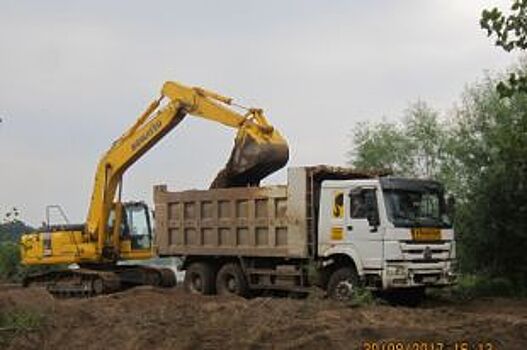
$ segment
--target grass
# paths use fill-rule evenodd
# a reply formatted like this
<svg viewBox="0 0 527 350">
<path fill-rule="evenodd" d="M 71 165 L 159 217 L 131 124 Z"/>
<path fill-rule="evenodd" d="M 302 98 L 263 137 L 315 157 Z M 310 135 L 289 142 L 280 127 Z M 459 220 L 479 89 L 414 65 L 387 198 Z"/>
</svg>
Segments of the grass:
<svg viewBox="0 0 527 350">
<path fill-rule="evenodd" d="M 8 345 L 11 340 L 18 335 L 38 331 L 42 328 L 45 323 L 45 318 L 43 314 L 32 310 L 20 309 L 15 309 L 9 311 L 0 313 L 0 348 Z"/>
<path fill-rule="evenodd" d="M 356 288 L 353 292 L 353 296 L 352 301 L 350 301 L 348 305 L 352 307 L 366 306 L 369 305 L 379 304 L 379 301 L 373 294 L 370 290 L 363 288 Z"/>
<path fill-rule="evenodd" d="M 495 297 L 518 298 L 527 297 L 527 289 L 511 282 L 510 280 L 500 277 L 493 277 L 481 275 L 467 274 L 459 276 L 457 283 L 451 287 L 443 289 L 430 289 L 429 294 L 434 297 L 445 298 L 454 301 L 464 301 L 484 297 Z"/>
</svg>

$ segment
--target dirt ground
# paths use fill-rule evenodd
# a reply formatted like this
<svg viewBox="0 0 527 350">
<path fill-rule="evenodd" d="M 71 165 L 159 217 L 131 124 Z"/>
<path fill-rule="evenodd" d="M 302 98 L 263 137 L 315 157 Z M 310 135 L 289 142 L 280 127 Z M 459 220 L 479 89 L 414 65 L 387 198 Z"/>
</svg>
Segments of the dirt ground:
<svg viewBox="0 0 527 350">
<path fill-rule="evenodd" d="M 10 343 L 3 342 L 10 349 L 254 349 L 282 348 L 321 349 L 453 349 L 456 343 L 466 342 L 477 349 L 478 343 L 491 342 L 495 349 L 527 349 L 527 300 L 484 299 L 463 303 L 428 301 L 419 308 L 410 308 L 379 305 L 352 307 L 317 298 L 298 300 L 286 298 L 259 298 L 247 299 L 214 296 L 206 297 L 189 295 L 178 289 L 166 290 L 141 287 L 117 294 L 87 299 L 55 300 L 44 291 L 38 289 L 0 288 L 0 313 L 7 313 L 13 310 L 26 310 L 45 315 L 40 329 L 10 335 L 4 330 L 0 337 L 10 337 Z M 429 345 L 423 348 L 423 342 Z M 437 347 L 431 347 L 432 341 Z M 415 346 L 420 341 L 421 347 Z"/>
</svg>

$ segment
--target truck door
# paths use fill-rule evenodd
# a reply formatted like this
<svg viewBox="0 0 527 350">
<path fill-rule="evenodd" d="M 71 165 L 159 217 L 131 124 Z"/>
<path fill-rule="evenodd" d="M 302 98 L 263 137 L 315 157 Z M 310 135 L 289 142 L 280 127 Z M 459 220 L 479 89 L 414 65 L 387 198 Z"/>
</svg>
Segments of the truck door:
<svg viewBox="0 0 527 350">
<path fill-rule="evenodd" d="M 382 269 L 383 239 L 383 230 L 381 227 L 380 222 L 377 190 L 373 187 L 354 187 L 350 189 L 348 196 L 349 200 L 346 216 L 346 233 L 347 238 L 357 249 L 362 261 L 364 269 Z"/>
</svg>

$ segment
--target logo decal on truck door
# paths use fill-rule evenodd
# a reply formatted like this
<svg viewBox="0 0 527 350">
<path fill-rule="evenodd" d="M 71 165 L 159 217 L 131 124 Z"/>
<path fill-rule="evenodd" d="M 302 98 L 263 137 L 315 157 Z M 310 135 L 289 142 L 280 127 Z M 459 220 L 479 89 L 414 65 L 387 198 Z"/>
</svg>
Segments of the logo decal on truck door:
<svg viewBox="0 0 527 350">
<path fill-rule="evenodd" d="M 339 191 L 335 191 L 333 197 L 333 205 L 332 214 L 334 218 L 343 218 L 344 216 L 344 196 L 343 192 Z"/>
</svg>

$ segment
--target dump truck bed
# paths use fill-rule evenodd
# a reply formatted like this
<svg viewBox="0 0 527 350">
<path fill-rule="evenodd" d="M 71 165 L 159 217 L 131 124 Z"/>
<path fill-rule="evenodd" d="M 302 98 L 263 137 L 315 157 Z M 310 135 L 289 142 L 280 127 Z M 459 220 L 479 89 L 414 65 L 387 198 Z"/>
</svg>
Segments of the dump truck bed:
<svg viewBox="0 0 527 350">
<path fill-rule="evenodd" d="M 305 258 L 316 254 L 316 218 L 318 214 L 318 199 L 320 184 L 325 179 L 346 179 L 371 177 L 371 174 L 359 173 L 349 169 L 323 166 L 314 167 L 297 167 L 288 169 L 288 184 L 276 186 L 197 190 L 170 192 L 165 185 L 159 185 L 154 187 L 156 242 L 159 256 L 191 255 L 275 257 L 298 258 Z"/>
</svg>

